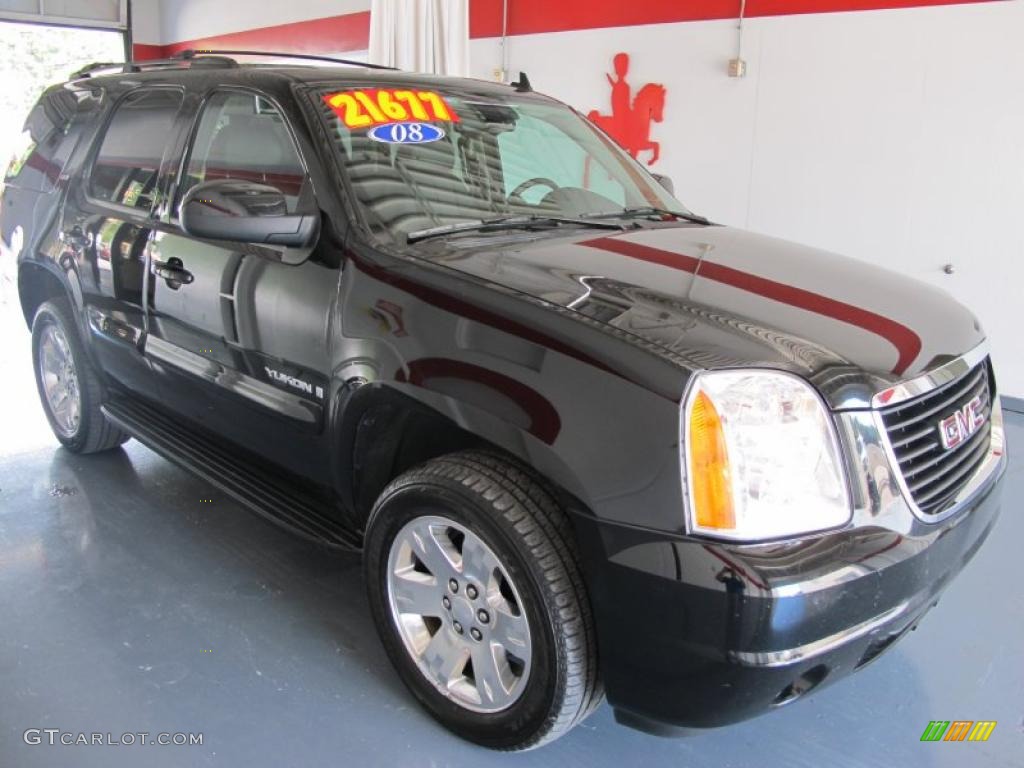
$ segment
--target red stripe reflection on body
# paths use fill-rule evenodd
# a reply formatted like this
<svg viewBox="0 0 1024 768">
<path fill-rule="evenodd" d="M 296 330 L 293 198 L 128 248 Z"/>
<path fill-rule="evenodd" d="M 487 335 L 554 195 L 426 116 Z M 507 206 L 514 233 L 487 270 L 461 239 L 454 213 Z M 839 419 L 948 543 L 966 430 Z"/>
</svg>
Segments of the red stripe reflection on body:
<svg viewBox="0 0 1024 768">
<path fill-rule="evenodd" d="M 530 425 L 524 425 L 528 432 L 548 444 L 553 444 L 561 429 L 561 421 L 557 411 L 548 399 L 532 388 L 522 382 L 492 370 L 458 360 L 442 358 L 422 358 L 408 363 L 409 374 L 408 381 L 416 386 L 424 386 L 432 379 L 453 379 L 471 382 L 487 390 L 492 390 L 522 408 L 530 419 Z M 397 381 L 406 381 L 405 370 L 399 369 L 394 376 Z M 486 404 L 477 403 L 470 400 L 469 402 L 493 413 L 493 408 L 487 408 Z"/>
<path fill-rule="evenodd" d="M 881 337 L 893 344 L 898 353 L 897 363 L 892 372 L 897 375 L 904 373 L 921 351 L 921 339 L 913 330 L 891 319 L 864 309 L 817 293 L 712 262 L 703 262 L 691 256 L 676 253 L 617 238 L 603 237 L 579 243 L 588 246 L 691 273 L 724 284 L 864 329 Z"/>
</svg>

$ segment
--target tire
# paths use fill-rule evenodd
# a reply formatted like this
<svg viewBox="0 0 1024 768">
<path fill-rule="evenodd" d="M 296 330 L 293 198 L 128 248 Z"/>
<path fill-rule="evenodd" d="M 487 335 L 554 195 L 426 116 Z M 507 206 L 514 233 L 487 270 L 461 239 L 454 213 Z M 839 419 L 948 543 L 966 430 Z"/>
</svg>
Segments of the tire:
<svg viewBox="0 0 1024 768">
<path fill-rule="evenodd" d="M 558 738 L 590 714 L 602 701 L 594 626 L 568 518 L 545 487 L 520 466 L 484 452 L 462 452 L 434 459 L 397 477 L 380 495 L 369 520 L 364 559 L 370 606 L 385 649 L 406 686 L 435 718 L 459 736 L 492 749 L 529 750 Z M 469 659 L 462 671 L 443 660 L 454 657 L 461 647 Z M 441 559 L 431 546 L 420 546 L 421 540 L 440 544 Z"/>
<path fill-rule="evenodd" d="M 100 409 L 106 398 L 106 391 L 87 358 L 70 305 L 63 297 L 45 301 L 36 312 L 32 327 L 32 345 L 33 363 L 38 391 L 43 408 L 55 436 L 71 452 L 86 454 L 109 450 L 122 444 L 131 437 L 108 422 Z M 53 372 L 44 373 L 44 359 L 57 362 L 52 365 L 47 363 L 48 368 L 60 367 L 59 362 L 64 361 L 62 375 L 55 381 Z M 48 395 L 48 387 L 56 387 L 57 395 Z M 60 394 L 67 395 L 68 400 L 60 400 Z"/>
</svg>

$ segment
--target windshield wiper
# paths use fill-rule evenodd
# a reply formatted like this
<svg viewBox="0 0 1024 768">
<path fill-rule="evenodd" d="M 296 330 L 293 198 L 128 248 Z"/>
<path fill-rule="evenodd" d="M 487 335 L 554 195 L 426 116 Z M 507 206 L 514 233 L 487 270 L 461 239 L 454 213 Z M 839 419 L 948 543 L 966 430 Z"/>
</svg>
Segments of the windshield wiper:
<svg viewBox="0 0 1024 768">
<path fill-rule="evenodd" d="M 627 208 L 620 211 L 601 213 L 585 214 L 583 218 L 593 219 L 634 218 L 656 216 L 668 216 L 706 225 L 711 223 L 708 219 L 699 215 L 687 212 L 676 211 L 650 206 Z"/>
<path fill-rule="evenodd" d="M 618 223 L 599 221 L 588 218 L 577 218 L 541 215 L 514 215 L 454 223 L 415 231 L 407 234 L 407 242 L 411 243 L 435 237 L 466 232 L 479 231 L 485 232 L 506 229 L 530 228 L 536 226 L 567 224 L 581 226 L 623 230 L 624 226 Z"/>
</svg>

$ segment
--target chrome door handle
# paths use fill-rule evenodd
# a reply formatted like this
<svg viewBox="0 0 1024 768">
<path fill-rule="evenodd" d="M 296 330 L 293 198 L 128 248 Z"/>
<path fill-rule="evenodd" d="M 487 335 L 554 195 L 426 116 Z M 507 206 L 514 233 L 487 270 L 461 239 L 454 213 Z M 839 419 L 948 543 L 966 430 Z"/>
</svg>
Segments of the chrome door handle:
<svg viewBox="0 0 1024 768">
<path fill-rule="evenodd" d="M 194 280 L 194 275 L 186 269 L 180 259 L 176 258 L 171 258 L 166 262 L 152 261 L 152 273 L 157 276 L 171 283 L 176 283 L 184 285 L 191 284 Z"/>
<path fill-rule="evenodd" d="M 60 240 L 73 249 L 83 249 L 92 247 L 94 240 L 93 234 L 85 231 L 79 225 L 75 225 L 69 230 L 62 231 L 60 234 Z"/>
</svg>

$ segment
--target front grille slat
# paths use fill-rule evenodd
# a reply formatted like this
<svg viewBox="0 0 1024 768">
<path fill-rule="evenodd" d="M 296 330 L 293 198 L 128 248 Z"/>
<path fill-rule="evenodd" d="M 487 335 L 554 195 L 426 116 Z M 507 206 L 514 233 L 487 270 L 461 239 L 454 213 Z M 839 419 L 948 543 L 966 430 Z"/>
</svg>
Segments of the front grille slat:
<svg viewBox="0 0 1024 768">
<path fill-rule="evenodd" d="M 937 515 L 948 508 L 984 461 L 991 443 L 991 397 L 987 358 L 961 376 L 913 400 L 880 410 L 890 446 L 911 498 L 919 510 L 926 516 Z M 942 446 L 940 423 L 972 401 L 976 397 L 980 398 L 984 419 L 977 431 L 959 444 L 948 449 Z"/>
<path fill-rule="evenodd" d="M 922 461 L 914 461 L 917 457 L 913 457 L 909 454 L 900 454 L 900 463 L 903 470 L 904 478 L 912 490 L 920 483 L 927 483 L 937 475 L 940 475 L 952 466 L 961 462 L 964 456 L 988 435 L 987 425 L 983 425 L 978 431 L 967 440 L 948 450 L 942 449 L 939 443 L 935 443 L 935 448 L 931 453 L 924 455 Z M 946 464 L 936 472 L 930 473 L 928 479 L 911 482 L 911 478 L 916 478 L 923 472 L 941 464 Z M 985 419 L 988 419 L 988 410 L 984 409 Z"/>
<path fill-rule="evenodd" d="M 902 455 L 902 461 L 909 462 L 919 457 L 933 454 L 936 448 L 940 447 L 939 443 L 934 441 L 933 440 Z"/>
<path fill-rule="evenodd" d="M 963 464 L 959 469 L 943 478 L 939 483 L 924 493 L 919 494 L 917 498 L 919 505 L 927 505 L 932 500 L 943 492 L 959 486 L 965 477 L 983 457 L 988 447 L 987 443 L 977 445 L 970 455 L 972 460 Z"/>
<path fill-rule="evenodd" d="M 979 447 L 987 449 L 987 443 L 990 436 L 987 429 L 982 428 L 968 441 L 957 447 L 957 453 L 951 456 L 939 455 L 927 465 L 912 473 L 904 473 L 908 486 L 912 493 L 916 493 L 941 480 L 951 472 L 955 471 L 976 452 Z M 951 459 L 948 463 L 920 477 L 917 476 L 925 470 L 947 459 Z M 918 478 L 910 482 L 911 477 Z"/>
<path fill-rule="evenodd" d="M 981 370 L 976 373 L 968 384 L 962 388 L 958 387 L 954 393 L 936 402 L 929 399 L 936 393 L 930 393 L 924 397 L 928 398 L 927 409 L 922 412 L 914 414 L 902 421 L 889 425 L 889 430 L 896 430 L 903 429 L 924 419 L 948 408 L 953 403 L 962 397 L 966 392 L 974 389 L 985 375 L 985 371 Z M 898 410 L 908 410 L 908 406 L 901 406 Z"/>
<path fill-rule="evenodd" d="M 918 430 L 910 435 L 903 437 L 898 440 L 894 440 L 890 443 L 894 449 L 901 448 L 928 436 L 933 435 L 934 430 L 931 426 L 927 426 Z"/>
</svg>

